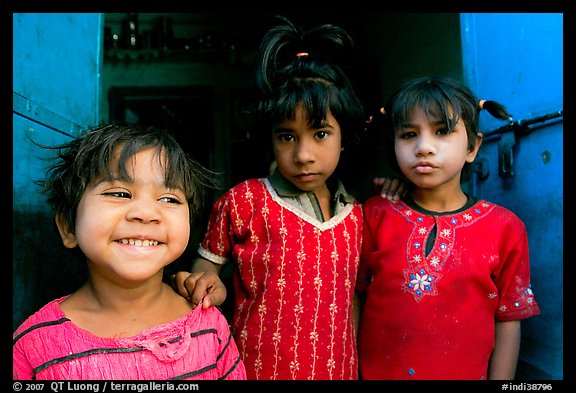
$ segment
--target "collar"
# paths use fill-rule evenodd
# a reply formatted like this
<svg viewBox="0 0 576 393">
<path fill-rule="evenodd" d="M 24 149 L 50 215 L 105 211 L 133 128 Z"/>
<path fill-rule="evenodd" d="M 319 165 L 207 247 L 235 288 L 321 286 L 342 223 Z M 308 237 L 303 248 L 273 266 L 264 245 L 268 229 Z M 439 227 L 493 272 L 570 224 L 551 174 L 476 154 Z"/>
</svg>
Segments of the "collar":
<svg viewBox="0 0 576 393">
<path fill-rule="evenodd" d="M 275 190 L 280 197 L 297 197 L 303 194 L 310 195 L 314 193 L 310 191 L 304 191 L 296 187 L 283 176 L 278 169 L 276 169 L 272 174 L 268 176 L 268 179 Z M 338 201 L 344 204 L 353 202 L 355 199 L 352 195 L 347 192 L 342 182 L 333 176 L 330 176 L 327 181 L 327 185 L 330 191 L 333 196 L 333 200 Z"/>
</svg>

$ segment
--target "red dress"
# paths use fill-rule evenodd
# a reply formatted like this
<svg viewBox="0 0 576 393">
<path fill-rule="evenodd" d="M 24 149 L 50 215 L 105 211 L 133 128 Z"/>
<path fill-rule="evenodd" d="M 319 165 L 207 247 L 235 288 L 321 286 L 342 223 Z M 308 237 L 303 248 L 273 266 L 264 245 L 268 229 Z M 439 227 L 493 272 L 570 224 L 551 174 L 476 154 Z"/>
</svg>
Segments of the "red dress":
<svg viewBox="0 0 576 393">
<path fill-rule="evenodd" d="M 322 222 L 304 213 L 278 196 L 267 179 L 250 179 L 236 186 L 223 195 L 214 206 L 206 234 L 200 245 L 199 254 L 217 264 L 233 260 L 235 264 L 234 273 L 235 308 L 232 327 L 236 342 L 245 364 L 248 379 L 357 379 L 357 356 L 356 343 L 351 316 L 354 287 L 361 249 L 362 219 L 361 206 L 356 202 L 350 203 L 326 222 Z"/>
<path fill-rule="evenodd" d="M 376 195 L 364 204 L 364 240 L 357 289 L 366 291 L 367 296 L 360 325 L 359 340 L 360 375 L 365 379 L 486 379 L 489 359 L 494 346 L 495 321 L 520 320 L 539 314 L 539 309 L 530 287 L 529 253 L 526 229 L 520 219 L 507 209 L 482 200 L 465 209 L 452 213 L 428 214 L 421 209 L 410 208 L 405 202 L 392 203 Z M 428 255 L 426 251 L 427 240 L 434 240 Z"/>
</svg>

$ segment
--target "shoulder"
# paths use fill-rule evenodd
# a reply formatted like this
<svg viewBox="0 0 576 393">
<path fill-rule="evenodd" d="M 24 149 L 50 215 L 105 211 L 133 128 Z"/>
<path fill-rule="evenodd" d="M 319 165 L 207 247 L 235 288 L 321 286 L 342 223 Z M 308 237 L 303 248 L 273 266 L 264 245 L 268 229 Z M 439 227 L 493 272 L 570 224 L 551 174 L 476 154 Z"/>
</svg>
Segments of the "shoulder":
<svg viewBox="0 0 576 393">
<path fill-rule="evenodd" d="M 221 205 L 219 206 L 230 204 L 234 205 L 238 203 L 238 196 L 248 196 L 255 193 L 258 193 L 258 190 L 264 190 L 266 187 L 264 183 L 264 179 L 252 178 L 238 183 L 227 190 L 217 199 L 216 205 Z"/>
<path fill-rule="evenodd" d="M 501 205 L 497 204 L 484 200 L 479 200 L 476 204 L 471 207 L 471 209 L 477 208 L 489 209 L 492 216 L 492 220 L 497 220 L 501 223 L 508 223 L 524 227 L 524 222 L 511 210 Z"/>
<path fill-rule="evenodd" d="M 13 334 L 14 343 L 27 334 L 43 327 L 57 325 L 68 320 L 60 308 L 59 303 L 69 296 L 65 296 L 54 300 L 48 303 L 26 319 L 16 330 Z"/>
<path fill-rule="evenodd" d="M 218 306 L 212 306 L 204 310 L 201 306 L 197 306 L 193 313 L 196 318 L 199 318 L 202 329 L 215 329 L 218 331 L 229 331 L 229 325 L 227 320 L 221 310 Z"/>
<path fill-rule="evenodd" d="M 363 206 L 364 211 L 373 210 L 377 210 L 384 209 L 390 207 L 390 201 L 389 201 L 385 198 L 384 198 L 379 195 L 375 195 L 370 197 L 362 204 Z"/>
<path fill-rule="evenodd" d="M 260 189 L 265 189 L 266 187 L 265 183 L 265 179 L 257 178 L 251 178 L 238 183 L 229 189 L 222 197 L 229 197 L 232 195 L 243 194 L 249 191 L 254 191 Z"/>
</svg>

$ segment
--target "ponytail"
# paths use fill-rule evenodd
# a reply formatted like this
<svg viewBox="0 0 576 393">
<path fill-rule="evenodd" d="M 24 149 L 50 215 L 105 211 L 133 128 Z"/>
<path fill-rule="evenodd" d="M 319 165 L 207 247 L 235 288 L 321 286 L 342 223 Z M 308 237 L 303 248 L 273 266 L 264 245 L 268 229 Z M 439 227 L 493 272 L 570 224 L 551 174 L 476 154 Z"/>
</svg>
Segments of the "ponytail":
<svg viewBox="0 0 576 393">
<path fill-rule="evenodd" d="M 489 100 L 480 100 L 478 103 L 478 110 L 485 110 L 489 113 L 494 117 L 498 119 L 512 121 L 512 116 L 508 112 L 506 108 L 501 104 L 495 101 Z"/>
</svg>

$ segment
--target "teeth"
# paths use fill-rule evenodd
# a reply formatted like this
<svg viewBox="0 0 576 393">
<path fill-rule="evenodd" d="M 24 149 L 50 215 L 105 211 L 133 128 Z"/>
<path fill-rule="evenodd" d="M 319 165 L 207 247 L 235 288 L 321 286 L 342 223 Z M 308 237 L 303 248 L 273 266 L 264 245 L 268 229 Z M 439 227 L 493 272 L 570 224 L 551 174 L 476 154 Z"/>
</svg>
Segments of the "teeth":
<svg viewBox="0 0 576 393">
<path fill-rule="evenodd" d="M 158 241 L 154 240 L 150 240 L 132 239 L 121 239 L 122 244 L 128 244 L 133 245 L 139 247 L 143 247 L 154 246 L 158 244 Z"/>
</svg>

